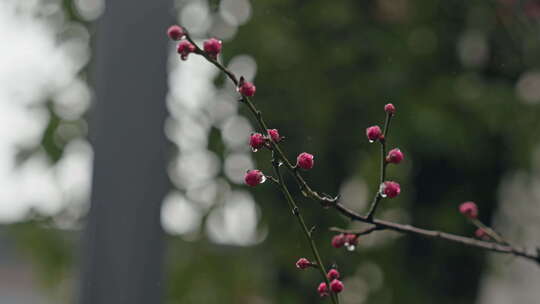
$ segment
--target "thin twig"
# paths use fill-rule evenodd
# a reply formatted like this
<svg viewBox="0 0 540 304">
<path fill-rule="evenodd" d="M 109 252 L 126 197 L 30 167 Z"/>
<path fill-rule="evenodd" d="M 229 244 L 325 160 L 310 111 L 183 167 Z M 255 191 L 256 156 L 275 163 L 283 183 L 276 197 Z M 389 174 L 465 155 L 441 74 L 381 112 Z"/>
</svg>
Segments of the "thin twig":
<svg viewBox="0 0 540 304">
<path fill-rule="evenodd" d="M 512 245 L 501 236 L 501 235 L 491 228 L 487 226 L 479 220 L 477 219 L 470 219 L 471 222 L 477 227 L 482 230 L 492 239 L 499 243 L 510 246 Z"/>
<path fill-rule="evenodd" d="M 330 286 L 330 281 L 326 274 L 326 269 L 318 251 L 316 244 L 312 236 L 312 230 L 308 229 L 305 223 L 305 221 L 297 205 L 289 191 L 286 185 L 280 170 L 279 165 L 280 161 L 274 158 L 272 162 L 273 167 L 276 174 L 278 183 L 290 207 L 293 214 L 297 219 L 299 223 L 302 228 L 302 230 L 308 241 L 317 264 L 323 278 L 326 283 L 328 289 Z M 331 292 L 330 293 L 333 304 L 338 304 L 339 300 L 336 294 Z"/>
<path fill-rule="evenodd" d="M 444 240 L 458 243 L 469 246 L 496 252 L 510 254 L 532 260 L 540 264 L 540 256 L 538 252 L 533 253 L 521 248 L 514 247 L 497 243 L 483 241 L 434 230 L 429 230 L 415 227 L 410 225 L 406 225 L 377 219 L 370 219 L 355 212 L 342 205 L 341 203 L 336 203 L 335 207 L 339 212 L 353 220 L 367 223 L 375 225 L 381 228 L 424 237 Z"/>
<path fill-rule="evenodd" d="M 380 201 L 383 197 L 380 191 L 380 186 L 385 182 L 386 176 L 386 168 L 388 164 L 385 158 L 386 156 L 386 147 L 387 137 L 389 130 L 391 119 L 393 115 L 391 112 L 387 112 L 385 122 L 383 130 L 383 137 L 379 141 L 381 148 L 380 173 L 380 178 L 376 193 L 369 211 L 367 215 L 367 219 L 373 219 L 373 215 L 374 216 Z"/>
</svg>

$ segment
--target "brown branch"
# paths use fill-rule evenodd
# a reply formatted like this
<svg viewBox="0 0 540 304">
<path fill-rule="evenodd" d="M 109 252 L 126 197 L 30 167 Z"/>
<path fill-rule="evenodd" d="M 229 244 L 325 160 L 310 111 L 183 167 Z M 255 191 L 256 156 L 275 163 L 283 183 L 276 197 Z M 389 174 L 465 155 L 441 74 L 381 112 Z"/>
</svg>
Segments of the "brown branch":
<svg viewBox="0 0 540 304">
<path fill-rule="evenodd" d="M 363 230 L 348 229 L 344 229 L 337 227 L 330 227 L 329 230 L 331 231 L 348 234 L 354 234 L 357 236 L 362 236 L 370 234 L 373 232 L 386 229 L 375 225 L 371 227 Z"/>
<path fill-rule="evenodd" d="M 375 219 L 372 218 L 378 203 L 377 195 L 374 200 L 372 215 L 363 216 L 349 209 L 338 202 L 339 196 L 334 197 L 320 193 L 312 189 L 297 169 L 286 156 L 277 142 L 270 140 L 272 150 L 277 154 L 277 158 L 281 160 L 296 180 L 301 190 L 303 195 L 321 203 L 325 207 L 331 206 L 343 215 L 353 220 L 375 225 L 376 230 L 386 229 L 408 234 L 454 242 L 468 246 L 506 254 L 511 254 L 518 257 L 522 257 L 537 262 L 540 266 L 540 249 L 533 253 L 523 249 L 504 244 L 483 241 L 438 231 L 419 228 L 412 226 Z M 196 47 L 196 53 L 202 56 L 227 75 L 230 80 L 238 87 L 238 82 L 237 77 L 233 73 L 220 63 L 209 56 L 195 44 L 189 34 L 186 34 L 186 39 Z M 266 133 L 268 127 L 262 116 L 262 114 L 251 101 L 248 97 L 242 95 L 241 101 L 247 105 L 251 113 L 253 114 L 263 133 Z M 384 182 L 386 164 L 382 164 L 381 174 L 382 181 Z M 385 137 L 390 123 L 390 116 L 385 123 Z M 383 140 L 382 154 L 384 160 L 385 147 Z M 323 264 L 320 269 L 324 269 Z"/>
<path fill-rule="evenodd" d="M 506 254 L 510 254 L 532 260 L 540 264 L 540 255 L 538 251 L 534 252 L 530 252 L 524 249 L 498 243 L 483 241 L 439 231 L 419 228 L 413 226 L 375 219 L 370 219 L 355 212 L 342 205 L 341 203 L 336 203 L 334 206 L 339 212 L 353 220 L 372 224 L 382 229 L 386 229 L 408 234 L 413 235 L 455 242 L 468 246 Z"/>
</svg>

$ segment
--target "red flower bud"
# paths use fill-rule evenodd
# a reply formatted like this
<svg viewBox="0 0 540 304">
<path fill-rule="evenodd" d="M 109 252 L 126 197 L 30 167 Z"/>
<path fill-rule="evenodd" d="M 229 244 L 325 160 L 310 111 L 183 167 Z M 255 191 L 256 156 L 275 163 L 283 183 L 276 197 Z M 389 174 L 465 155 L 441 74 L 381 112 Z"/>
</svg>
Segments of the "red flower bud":
<svg viewBox="0 0 540 304">
<path fill-rule="evenodd" d="M 308 259 L 304 258 L 300 258 L 296 263 L 296 267 L 299 269 L 305 269 L 313 265 Z"/>
<path fill-rule="evenodd" d="M 393 198 L 399 195 L 400 193 L 400 185 L 396 182 L 391 181 L 387 181 L 383 183 L 381 191 L 382 195 L 387 197 L 389 198 Z"/>
<path fill-rule="evenodd" d="M 400 149 L 396 148 L 389 151 L 386 157 L 386 162 L 391 163 L 398 164 L 404 159 L 404 155 L 401 151 Z"/>
<path fill-rule="evenodd" d="M 181 38 L 185 36 L 185 32 L 183 28 L 177 25 L 173 25 L 168 28 L 167 33 L 168 37 L 172 40 L 177 41 L 181 39 Z"/>
<path fill-rule="evenodd" d="M 195 46 L 188 41 L 184 40 L 185 41 L 182 41 L 178 44 L 177 49 L 178 54 L 180 54 L 182 60 L 186 60 L 189 54 L 195 51 Z"/>
<path fill-rule="evenodd" d="M 331 281 L 335 279 L 338 279 L 340 277 L 340 273 L 335 269 L 330 269 L 327 274 L 327 278 Z"/>
<path fill-rule="evenodd" d="M 332 282 L 331 280 L 330 286 L 331 290 L 335 293 L 339 293 L 344 290 L 344 286 L 342 282 L 336 279 L 335 278 Z"/>
<path fill-rule="evenodd" d="M 382 132 L 379 126 L 372 126 L 366 129 L 366 134 L 370 142 L 373 142 L 377 140 L 382 136 Z"/>
<path fill-rule="evenodd" d="M 486 231 L 481 228 L 478 228 L 475 232 L 475 236 L 480 239 L 485 240 L 489 240 L 490 238 L 490 237 L 486 232 Z"/>
<path fill-rule="evenodd" d="M 391 103 L 389 103 L 385 105 L 384 110 L 387 113 L 391 115 L 395 114 L 396 110 L 395 106 Z"/>
<path fill-rule="evenodd" d="M 459 206 L 459 212 L 465 216 L 471 219 L 475 219 L 478 217 L 478 213 L 479 213 L 477 205 L 473 202 L 472 201 L 468 201 L 463 203 Z"/>
<path fill-rule="evenodd" d="M 222 43 L 219 39 L 212 38 L 207 40 L 203 43 L 203 48 L 206 53 L 213 59 L 215 60 L 221 51 L 222 47 Z"/>
<path fill-rule="evenodd" d="M 307 170 L 312 169 L 314 165 L 314 156 L 311 154 L 304 152 L 300 154 L 299 154 L 297 158 L 297 166 L 302 169 Z"/>
<path fill-rule="evenodd" d="M 279 133 L 277 129 L 268 129 L 267 132 L 269 137 L 275 142 L 279 142 L 281 139 L 281 135 L 280 137 Z"/>
<path fill-rule="evenodd" d="M 266 142 L 266 139 L 262 134 L 258 133 L 252 133 L 250 137 L 249 144 L 254 152 L 256 152 L 256 151 L 264 146 Z"/>
<path fill-rule="evenodd" d="M 343 234 L 338 234 L 333 237 L 331 243 L 334 248 L 339 248 L 343 246 L 345 244 L 346 240 L 345 235 Z"/>
<path fill-rule="evenodd" d="M 246 174 L 244 180 L 246 184 L 252 187 L 256 186 L 262 183 L 266 180 L 266 178 L 263 173 L 259 170 L 248 170 Z"/>
<path fill-rule="evenodd" d="M 325 282 L 321 282 L 318 287 L 317 290 L 318 294 L 319 292 L 320 297 L 324 297 L 329 295 L 329 291 L 326 283 Z"/>
<path fill-rule="evenodd" d="M 245 81 L 241 81 L 237 90 L 239 93 L 245 96 L 250 97 L 254 96 L 256 91 L 256 87 L 253 83 Z"/>
<path fill-rule="evenodd" d="M 349 245 L 355 245 L 357 243 L 358 237 L 356 234 L 348 233 L 346 233 L 344 239 L 345 237 L 345 243 Z"/>
</svg>

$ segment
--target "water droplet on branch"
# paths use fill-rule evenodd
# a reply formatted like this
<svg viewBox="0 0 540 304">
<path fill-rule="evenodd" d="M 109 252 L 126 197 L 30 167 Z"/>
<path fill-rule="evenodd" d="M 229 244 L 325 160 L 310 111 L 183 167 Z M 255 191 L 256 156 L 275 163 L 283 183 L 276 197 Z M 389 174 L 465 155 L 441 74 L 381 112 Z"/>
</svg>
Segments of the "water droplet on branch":
<svg viewBox="0 0 540 304">
<path fill-rule="evenodd" d="M 355 250 L 356 248 L 357 247 L 353 244 L 345 243 L 344 245 L 346 249 L 346 250 L 351 252 Z"/>
</svg>

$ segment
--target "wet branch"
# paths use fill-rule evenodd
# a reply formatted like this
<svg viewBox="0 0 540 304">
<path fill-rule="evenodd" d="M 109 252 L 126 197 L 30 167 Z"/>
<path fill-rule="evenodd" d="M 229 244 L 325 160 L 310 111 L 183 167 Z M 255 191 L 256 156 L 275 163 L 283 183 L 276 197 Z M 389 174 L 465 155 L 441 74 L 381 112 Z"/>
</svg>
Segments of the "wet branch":
<svg viewBox="0 0 540 304">
<path fill-rule="evenodd" d="M 349 209 L 339 202 L 339 196 L 333 197 L 313 190 L 295 166 L 287 157 L 277 142 L 270 140 L 271 149 L 275 154 L 275 158 L 281 160 L 286 168 L 296 180 L 303 195 L 316 201 L 327 207 L 332 207 L 340 213 L 352 220 L 375 225 L 368 230 L 358 231 L 346 230 L 352 233 L 363 235 L 379 230 L 391 230 L 407 234 L 429 238 L 449 241 L 467 246 L 516 256 L 534 261 L 540 265 L 540 249 L 530 252 L 525 249 L 512 246 L 506 241 L 504 243 L 483 241 L 444 232 L 424 229 L 408 225 L 375 219 L 374 216 L 379 203 L 382 198 L 378 190 L 367 216 L 363 216 Z M 202 56 L 220 70 L 238 87 L 239 81 L 234 74 L 219 62 L 206 54 L 192 39 L 188 33 L 185 38 L 196 47 L 195 53 Z M 269 129 L 260 111 L 247 96 L 242 96 L 240 101 L 246 105 L 255 118 L 263 134 Z M 387 163 L 385 162 L 386 146 L 385 140 L 388 132 L 392 115 L 387 114 L 383 133 L 385 138 L 381 142 L 381 162 L 380 179 L 381 183 L 385 181 Z M 324 273 L 324 268 L 310 234 L 300 214 L 295 213 L 309 241 L 320 268 Z M 296 205 L 282 179 L 279 168 L 277 168 L 278 182 L 288 201 L 292 206 Z M 298 212 L 298 208 L 293 206 L 292 210 Z"/>
</svg>

